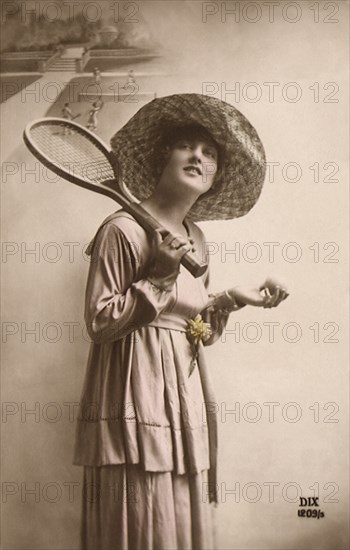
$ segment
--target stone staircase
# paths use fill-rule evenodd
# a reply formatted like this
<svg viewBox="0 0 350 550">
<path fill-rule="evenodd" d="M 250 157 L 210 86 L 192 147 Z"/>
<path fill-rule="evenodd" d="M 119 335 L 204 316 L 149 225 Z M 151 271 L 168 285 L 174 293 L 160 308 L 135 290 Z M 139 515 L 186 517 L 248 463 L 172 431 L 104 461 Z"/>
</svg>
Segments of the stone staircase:
<svg viewBox="0 0 350 550">
<path fill-rule="evenodd" d="M 75 73 L 76 71 L 76 65 L 75 58 L 62 58 L 62 57 L 58 59 L 47 69 L 47 72 L 66 72 Z"/>
<path fill-rule="evenodd" d="M 65 72 L 76 73 L 76 59 L 80 59 L 83 53 L 83 48 L 78 46 L 78 47 L 75 46 L 71 47 L 67 47 L 65 51 L 62 56 L 53 63 L 47 70 L 49 72 Z"/>
</svg>

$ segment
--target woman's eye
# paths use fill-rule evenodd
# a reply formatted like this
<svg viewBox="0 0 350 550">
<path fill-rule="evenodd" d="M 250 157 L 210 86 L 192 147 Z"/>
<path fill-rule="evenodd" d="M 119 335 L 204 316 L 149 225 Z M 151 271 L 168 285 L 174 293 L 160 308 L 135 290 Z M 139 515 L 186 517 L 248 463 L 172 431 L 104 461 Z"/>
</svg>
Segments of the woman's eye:
<svg viewBox="0 0 350 550">
<path fill-rule="evenodd" d="M 205 151 L 206 156 L 207 156 L 216 160 L 216 154 L 214 150 L 213 150 L 210 149 Z"/>
</svg>

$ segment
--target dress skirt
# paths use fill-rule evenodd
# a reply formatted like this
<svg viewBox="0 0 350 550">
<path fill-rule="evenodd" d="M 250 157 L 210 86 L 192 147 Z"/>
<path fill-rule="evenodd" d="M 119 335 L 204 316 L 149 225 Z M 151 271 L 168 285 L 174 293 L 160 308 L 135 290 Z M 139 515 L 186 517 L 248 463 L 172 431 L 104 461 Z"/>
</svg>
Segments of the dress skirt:
<svg viewBox="0 0 350 550">
<path fill-rule="evenodd" d="M 214 546 L 213 517 L 214 510 L 205 491 L 207 484 L 207 471 L 189 475 L 178 475 L 173 472 L 146 472 L 138 465 L 127 465 L 123 464 L 98 467 L 84 466 L 82 522 L 81 523 L 81 550 L 212 550 Z"/>
</svg>

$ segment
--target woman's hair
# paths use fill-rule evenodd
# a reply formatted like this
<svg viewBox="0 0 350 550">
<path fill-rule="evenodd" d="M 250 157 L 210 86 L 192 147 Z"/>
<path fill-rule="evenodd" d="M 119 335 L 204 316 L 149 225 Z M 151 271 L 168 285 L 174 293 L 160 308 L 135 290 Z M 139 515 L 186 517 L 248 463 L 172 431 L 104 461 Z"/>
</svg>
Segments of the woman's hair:
<svg viewBox="0 0 350 550">
<path fill-rule="evenodd" d="M 157 180 L 159 179 L 167 163 L 169 152 L 175 145 L 178 142 L 184 139 L 196 139 L 201 138 L 212 143 L 216 149 L 217 153 L 217 173 L 215 178 L 216 179 L 220 171 L 223 164 L 223 154 L 221 148 L 207 129 L 199 124 L 193 124 L 195 123 L 181 126 L 168 126 L 163 130 L 158 147 L 155 147 L 153 154 L 153 165 Z M 212 189 L 215 187 L 215 180 L 214 181 Z"/>
</svg>

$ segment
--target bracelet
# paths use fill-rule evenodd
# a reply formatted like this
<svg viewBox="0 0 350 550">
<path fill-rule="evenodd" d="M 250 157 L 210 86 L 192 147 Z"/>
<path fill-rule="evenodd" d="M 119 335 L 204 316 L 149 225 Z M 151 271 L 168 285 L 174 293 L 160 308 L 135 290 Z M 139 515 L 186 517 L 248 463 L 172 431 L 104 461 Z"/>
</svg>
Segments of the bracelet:
<svg viewBox="0 0 350 550">
<path fill-rule="evenodd" d="M 246 304 L 242 304 L 238 302 L 234 296 L 229 295 L 227 290 L 225 290 L 225 291 L 215 296 L 215 303 L 218 308 L 225 314 L 229 315 L 230 313 L 239 309 L 243 308 Z M 220 301 L 224 301 L 224 305 L 220 305 Z M 223 298 L 224 300 L 221 299 Z"/>
<path fill-rule="evenodd" d="M 240 309 L 246 306 L 247 304 L 238 301 L 235 296 L 232 297 L 230 297 L 226 289 L 225 294 L 233 301 L 234 307 L 233 311 Z"/>
<path fill-rule="evenodd" d="M 225 296 L 228 300 L 228 304 L 231 304 L 221 308 L 221 311 L 225 314 L 229 314 L 234 311 L 238 309 L 238 307 L 235 298 L 229 295 L 227 290 L 225 290 L 224 293 Z"/>
</svg>

